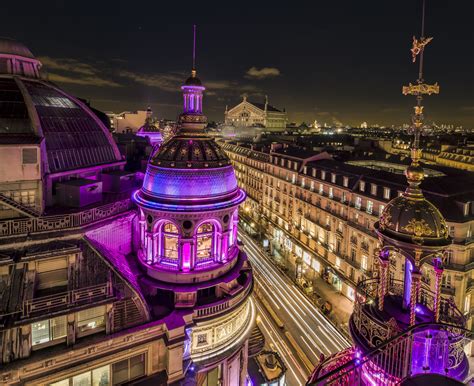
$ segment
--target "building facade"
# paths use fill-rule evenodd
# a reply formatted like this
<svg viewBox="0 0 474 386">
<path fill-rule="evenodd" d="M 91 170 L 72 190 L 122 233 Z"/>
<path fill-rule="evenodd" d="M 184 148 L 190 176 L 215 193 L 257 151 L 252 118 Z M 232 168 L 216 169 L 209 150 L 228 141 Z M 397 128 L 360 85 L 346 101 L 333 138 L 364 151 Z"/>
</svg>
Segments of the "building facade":
<svg viewBox="0 0 474 386">
<path fill-rule="evenodd" d="M 206 119 L 202 114 L 202 86 L 194 71 L 182 88 L 185 100 L 184 111 L 180 118 L 180 134 L 152 156 L 142 185 L 133 173 L 123 171 L 123 161 L 105 126 L 95 120 L 88 109 L 62 90 L 42 79 L 35 70 L 18 74 L 19 66 L 1 66 L 0 82 L 4 92 L 0 94 L 0 145 L 16 156 L 0 164 L 0 183 L 10 194 L 2 193 L 2 217 L 0 221 L 0 383 L 7 385 L 117 385 L 146 380 L 158 385 L 186 382 L 214 385 L 243 386 L 247 378 L 248 340 L 255 321 L 255 309 L 250 296 L 253 286 L 252 270 L 237 241 L 237 208 L 247 195 L 238 186 L 230 161 L 215 142 L 203 134 Z M 0 59 L 11 63 L 21 56 L 41 66 L 21 43 L 0 41 Z M 39 197 L 46 197 L 33 207 L 14 192 L 35 181 Z M 186 189 L 182 182 L 191 178 L 195 189 Z M 23 147 L 36 150 L 35 157 Z M 196 103 L 192 109 L 188 103 L 191 99 Z M 15 167 L 22 172 L 8 170 Z"/>
<path fill-rule="evenodd" d="M 238 127 L 249 127 L 253 126 L 260 127 L 264 127 L 268 131 L 282 131 L 286 130 L 287 118 L 286 112 L 278 109 L 268 103 L 268 98 L 266 97 L 264 103 L 251 102 L 244 95 L 242 102 L 228 110 L 227 107 L 225 113 L 225 124 L 228 125 Z"/>
<path fill-rule="evenodd" d="M 315 156 L 302 151 L 251 144 L 226 142 L 223 147 L 233 162 L 240 186 L 248 192 L 248 198 L 243 210 L 267 237 L 296 266 L 297 257 L 302 259 L 304 268 L 309 275 L 320 275 L 347 297 L 354 302 L 357 283 L 374 276 L 378 268 L 376 254 L 379 241 L 373 226 L 390 200 L 402 194 L 404 190 L 404 166 L 376 161 L 378 171 L 374 170 L 370 154 L 364 162 L 341 162 L 328 159 L 315 160 Z M 447 249 L 444 274 L 441 289 L 443 296 L 453 299 L 457 306 L 470 320 L 474 307 L 471 302 L 473 277 L 474 247 L 474 189 L 471 175 L 450 169 L 451 177 L 435 169 L 424 172 L 431 177 L 425 179 L 425 193 L 440 209 L 446 219 L 453 242 Z M 423 280 L 434 290 L 436 276 L 434 267 L 426 264 L 423 268 Z M 401 261 L 393 261 L 392 278 L 401 280 L 404 267 Z"/>
</svg>

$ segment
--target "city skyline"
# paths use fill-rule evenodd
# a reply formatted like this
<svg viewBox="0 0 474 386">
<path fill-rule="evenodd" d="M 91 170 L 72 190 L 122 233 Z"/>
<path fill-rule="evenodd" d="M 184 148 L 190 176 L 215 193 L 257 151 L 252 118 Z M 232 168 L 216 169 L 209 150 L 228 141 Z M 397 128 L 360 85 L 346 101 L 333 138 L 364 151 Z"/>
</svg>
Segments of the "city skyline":
<svg viewBox="0 0 474 386">
<path fill-rule="evenodd" d="M 419 5 L 404 1 L 395 10 L 384 4 L 376 8 L 367 4 L 346 4 L 343 13 L 332 5 L 319 4 L 312 10 L 317 15 L 311 23 L 288 16 L 286 22 L 276 24 L 280 17 L 271 10 L 266 18 L 274 24 L 252 24 L 254 16 L 245 19 L 249 24 L 232 24 L 210 24 L 203 16 L 207 7 L 202 6 L 188 23 L 188 15 L 181 20 L 184 24 L 166 24 L 154 18 L 158 10 L 149 5 L 148 12 L 141 11 L 137 17 L 122 4 L 110 9 L 101 4 L 95 7 L 95 12 L 57 8 L 47 10 L 30 8 L 28 12 L 22 13 L 25 23 L 20 23 L 12 16 L 0 28 L 0 36 L 9 36 L 25 43 L 41 61 L 51 80 L 75 95 L 90 100 L 95 108 L 114 111 L 143 109 L 150 104 L 158 118 L 175 118 L 180 109 L 180 102 L 174 92 L 191 65 L 192 23 L 198 24 L 197 70 L 206 85 L 206 113 L 210 120 L 222 121 L 226 104 L 233 107 L 245 93 L 253 100 L 262 102 L 267 94 L 271 105 L 287 111 L 289 121 L 310 123 L 315 119 L 321 122 L 357 126 L 365 120 L 370 124 L 397 125 L 410 122 L 411 102 L 400 93 L 402 85 L 415 81 L 418 69 L 410 61 L 410 48 L 413 31 L 419 31 Z M 427 48 L 426 56 L 432 59 L 426 69 L 426 81 L 440 83 L 440 95 L 429 99 L 427 122 L 473 127 L 474 100 L 473 96 L 472 51 L 464 49 L 472 36 L 468 23 L 463 22 L 473 5 L 465 2 L 460 6 L 444 7 L 434 2 L 428 8 L 427 36 L 434 36 L 434 43 Z M 65 28 L 86 22 L 88 29 Z M 47 39 L 54 30 L 55 41 Z M 9 6 L 8 13 L 14 14 L 13 6 Z M 39 23 L 45 20 L 55 20 L 51 23 Z"/>
</svg>

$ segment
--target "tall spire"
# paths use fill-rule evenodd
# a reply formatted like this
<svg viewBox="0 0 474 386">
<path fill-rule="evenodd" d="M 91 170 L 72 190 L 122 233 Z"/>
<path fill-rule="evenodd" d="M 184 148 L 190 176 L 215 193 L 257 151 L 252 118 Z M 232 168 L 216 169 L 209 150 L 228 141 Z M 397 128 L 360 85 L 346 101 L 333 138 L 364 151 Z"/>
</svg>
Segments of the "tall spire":
<svg viewBox="0 0 474 386">
<path fill-rule="evenodd" d="M 414 114 L 412 117 L 412 125 L 409 132 L 414 136 L 411 147 L 411 157 L 412 161 L 406 172 L 409 185 L 406 194 L 413 196 L 423 196 L 419 186 L 424 177 L 423 169 L 419 164 L 421 156 L 420 141 L 420 135 L 428 130 L 424 125 L 424 117 L 423 112 L 424 106 L 422 105 L 423 95 L 439 94 L 439 87 L 438 83 L 432 84 L 425 84 L 423 78 L 424 50 L 427 44 L 432 41 L 432 37 L 425 37 L 425 0 L 422 0 L 421 31 L 421 37 L 418 39 L 414 36 L 411 50 L 413 63 L 415 63 L 419 55 L 418 78 L 415 85 L 411 83 L 407 86 L 403 86 L 402 91 L 403 95 L 412 95 L 416 96 L 416 104 L 414 107 Z"/>
<path fill-rule="evenodd" d="M 194 70 L 195 72 L 196 66 L 195 68 L 196 51 L 196 25 L 193 25 L 193 61 L 192 70 Z"/>
<path fill-rule="evenodd" d="M 191 132 L 195 134 L 199 132 L 203 133 L 203 131 L 206 125 L 207 119 L 202 112 L 202 106 L 203 92 L 205 89 L 197 75 L 195 66 L 196 52 L 196 25 L 193 25 L 193 65 L 191 75 L 185 82 L 181 88 L 183 92 L 183 112 L 180 116 L 179 120 L 180 124 L 180 133 Z"/>
</svg>

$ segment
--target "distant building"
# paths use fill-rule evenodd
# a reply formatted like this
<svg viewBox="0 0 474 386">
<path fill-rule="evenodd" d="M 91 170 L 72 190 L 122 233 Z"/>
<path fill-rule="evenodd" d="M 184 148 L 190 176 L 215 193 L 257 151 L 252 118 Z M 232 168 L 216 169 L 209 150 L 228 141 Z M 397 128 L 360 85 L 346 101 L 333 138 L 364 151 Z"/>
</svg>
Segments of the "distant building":
<svg viewBox="0 0 474 386">
<path fill-rule="evenodd" d="M 260 103 L 249 101 L 246 96 L 244 96 L 242 102 L 230 109 L 225 111 L 225 124 L 237 127 L 248 127 L 252 126 L 263 127 L 270 131 L 282 131 L 286 129 L 286 125 L 288 120 L 286 112 L 278 109 L 268 103 L 268 97 L 266 97 L 264 103 Z"/>
<path fill-rule="evenodd" d="M 136 132 L 142 127 L 143 123 L 147 118 L 147 110 L 140 110 L 136 111 L 127 111 L 116 114 L 112 112 L 106 112 L 110 120 L 110 124 L 113 130 L 118 133 L 131 132 Z"/>
</svg>

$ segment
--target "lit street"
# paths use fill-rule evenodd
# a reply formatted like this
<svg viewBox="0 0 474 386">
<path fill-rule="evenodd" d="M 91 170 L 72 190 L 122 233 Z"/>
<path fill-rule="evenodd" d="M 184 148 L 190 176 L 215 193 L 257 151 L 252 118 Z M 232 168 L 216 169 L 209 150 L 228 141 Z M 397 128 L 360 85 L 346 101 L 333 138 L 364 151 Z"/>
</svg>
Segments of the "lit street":
<svg viewBox="0 0 474 386">
<path fill-rule="evenodd" d="M 262 294 L 283 324 L 284 328 L 279 328 L 268 312 L 262 312 L 264 306 L 258 302 L 258 310 L 261 315 L 264 333 L 267 338 L 270 334 L 270 344 L 274 344 L 276 349 L 282 353 L 286 360 L 286 364 L 289 368 L 288 377 L 288 384 L 292 386 L 291 376 L 300 384 L 304 384 L 310 371 L 293 347 L 285 333 L 289 333 L 304 354 L 314 366 L 318 363 L 321 354 L 327 356 L 337 352 L 351 344 L 339 333 L 331 323 L 300 291 L 293 282 L 275 267 L 274 267 L 269 258 L 257 245 L 253 239 L 241 230 L 240 235 L 245 249 L 253 266 L 256 282 L 256 288 Z M 289 356 L 285 355 L 290 348 L 293 355 Z"/>
</svg>

